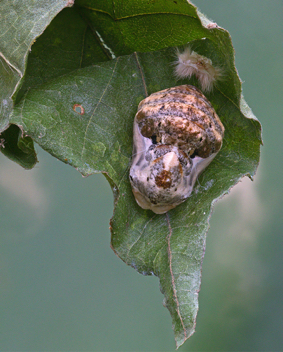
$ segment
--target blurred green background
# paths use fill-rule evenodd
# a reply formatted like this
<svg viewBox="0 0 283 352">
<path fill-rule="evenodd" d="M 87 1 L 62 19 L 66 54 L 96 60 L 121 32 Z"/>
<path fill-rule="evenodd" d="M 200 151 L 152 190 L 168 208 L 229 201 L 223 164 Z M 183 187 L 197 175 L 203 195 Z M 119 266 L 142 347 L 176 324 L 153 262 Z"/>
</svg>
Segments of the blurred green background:
<svg viewBox="0 0 283 352">
<path fill-rule="evenodd" d="M 39 164 L 31 171 L 27 171 L 0 155 L 0 201 L 1 221 L 0 291 L 1 296 L 0 351 L 174 351 L 175 345 L 169 312 L 164 308 L 157 278 L 141 276 L 117 258 L 109 247 L 110 235 L 108 226 L 113 209 L 113 198 L 111 190 L 103 176 L 96 175 L 83 179 L 77 171 L 53 158 L 37 146 Z M 253 183 L 247 177 L 216 205 L 207 239 L 206 253 L 204 258 L 202 283 L 199 299 L 200 306 L 195 334 L 181 347 L 179 351 L 283 351 L 283 214 L 282 112 L 283 4 L 282 0 L 194 0 L 195 5 L 205 14 L 230 32 L 236 53 L 236 65 L 243 83 L 243 91 L 246 100 L 262 124 L 264 144 L 260 166 Z"/>
</svg>

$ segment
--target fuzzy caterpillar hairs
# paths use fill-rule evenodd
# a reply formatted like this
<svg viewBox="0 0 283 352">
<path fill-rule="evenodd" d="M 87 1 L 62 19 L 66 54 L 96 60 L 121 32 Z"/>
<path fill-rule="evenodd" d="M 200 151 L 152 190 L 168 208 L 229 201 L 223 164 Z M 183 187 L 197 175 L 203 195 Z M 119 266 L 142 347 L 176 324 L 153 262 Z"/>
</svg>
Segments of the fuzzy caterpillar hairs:
<svg viewBox="0 0 283 352">
<path fill-rule="evenodd" d="M 195 75 L 198 80 L 199 80 L 202 90 L 208 92 L 212 90 L 214 83 L 222 77 L 222 69 L 218 67 L 214 67 L 211 60 L 204 56 L 203 57 L 190 49 L 192 48 L 188 47 L 181 53 L 178 49 L 176 53 L 177 59 L 174 63 L 175 65 L 175 74 L 177 78 L 191 78 L 192 75 Z"/>
</svg>

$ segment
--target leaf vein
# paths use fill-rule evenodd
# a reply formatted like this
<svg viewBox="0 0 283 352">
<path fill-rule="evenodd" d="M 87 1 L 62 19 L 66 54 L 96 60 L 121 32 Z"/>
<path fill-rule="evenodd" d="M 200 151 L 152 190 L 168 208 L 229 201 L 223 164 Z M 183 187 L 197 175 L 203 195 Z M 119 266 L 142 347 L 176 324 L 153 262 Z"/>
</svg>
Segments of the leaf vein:
<svg viewBox="0 0 283 352">
<path fill-rule="evenodd" d="M 82 160 L 83 156 L 85 149 L 86 138 L 88 130 L 89 127 L 91 123 L 97 109 L 110 84 L 110 83 L 113 78 L 116 69 L 117 63 L 118 65 L 119 58 L 116 59 L 115 65 L 112 71 L 112 74 L 98 102 L 94 109 L 94 110 L 91 117 L 90 118 L 86 128 L 84 136 L 84 140 L 82 149 L 81 154 L 81 158 Z"/>
<path fill-rule="evenodd" d="M 132 249 L 142 236 L 147 226 L 157 215 L 155 215 L 147 221 L 144 226 L 142 230 L 140 231 L 138 231 L 140 235 L 138 237 L 132 244 L 129 248 L 127 254 L 127 258 L 129 258 L 130 251 L 132 250 Z"/>
<path fill-rule="evenodd" d="M 176 303 L 177 308 L 176 309 L 178 315 L 183 329 L 184 335 L 184 342 L 187 338 L 187 334 L 182 317 L 180 311 L 179 304 L 176 287 L 175 280 L 172 267 L 172 259 L 171 244 L 170 242 L 172 234 L 172 230 L 170 222 L 168 213 L 166 213 L 166 217 L 169 230 L 169 233 L 167 237 L 168 246 L 167 251 L 168 249 L 169 265 L 169 266 L 171 277 L 172 286 L 174 299 Z"/>
</svg>

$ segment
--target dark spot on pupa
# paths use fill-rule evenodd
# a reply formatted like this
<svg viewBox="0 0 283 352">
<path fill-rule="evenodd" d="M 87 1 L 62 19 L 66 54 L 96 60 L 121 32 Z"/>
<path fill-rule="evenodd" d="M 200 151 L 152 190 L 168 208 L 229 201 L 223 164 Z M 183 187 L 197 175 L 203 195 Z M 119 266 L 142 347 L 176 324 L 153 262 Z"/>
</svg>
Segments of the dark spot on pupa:
<svg viewBox="0 0 283 352">
<path fill-rule="evenodd" d="M 153 144 L 157 144 L 157 139 L 156 135 L 152 135 L 151 137 L 152 141 Z"/>
</svg>

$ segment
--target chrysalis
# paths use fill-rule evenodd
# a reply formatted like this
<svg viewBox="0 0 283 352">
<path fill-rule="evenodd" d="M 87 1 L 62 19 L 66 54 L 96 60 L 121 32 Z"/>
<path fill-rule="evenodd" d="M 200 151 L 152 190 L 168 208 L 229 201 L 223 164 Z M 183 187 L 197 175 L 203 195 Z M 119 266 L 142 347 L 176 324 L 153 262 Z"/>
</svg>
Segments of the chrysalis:
<svg viewBox="0 0 283 352">
<path fill-rule="evenodd" d="M 212 106 L 203 94 L 196 87 L 189 85 L 182 85 L 154 93 L 140 102 L 134 122 L 134 137 L 133 157 L 130 172 L 130 180 L 133 192 L 137 202 L 143 209 L 150 209 L 158 215 L 166 212 L 183 202 L 190 196 L 197 178 L 213 159 L 221 148 L 224 134 L 224 127 Z"/>
</svg>

